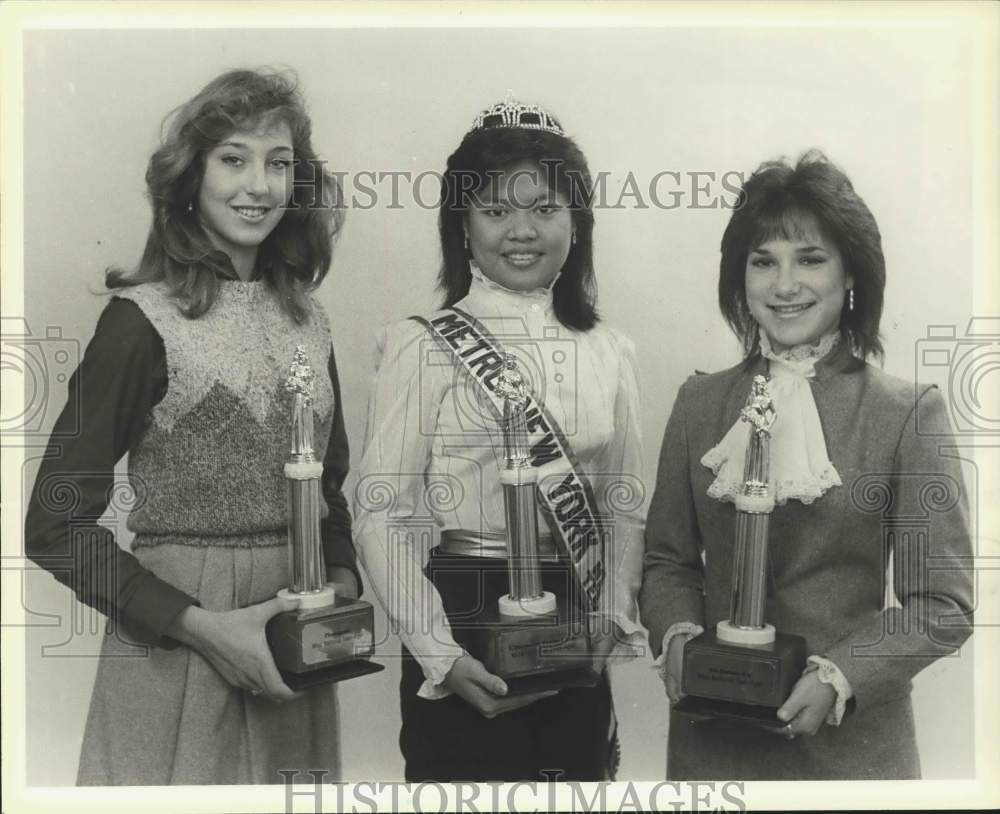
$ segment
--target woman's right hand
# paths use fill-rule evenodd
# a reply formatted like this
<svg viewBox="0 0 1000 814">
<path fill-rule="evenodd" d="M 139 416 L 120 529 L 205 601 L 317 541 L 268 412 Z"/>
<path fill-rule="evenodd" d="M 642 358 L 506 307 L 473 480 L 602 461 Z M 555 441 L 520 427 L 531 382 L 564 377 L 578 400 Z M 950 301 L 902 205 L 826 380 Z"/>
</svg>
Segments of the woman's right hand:
<svg viewBox="0 0 1000 814">
<path fill-rule="evenodd" d="M 683 696 L 681 689 L 681 682 L 683 666 L 683 648 L 690 636 L 680 634 L 672 636 L 668 645 L 665 674 L 666 691 L 671 704 L 677 703 Z"/>
<path fill-rule="evenodd" d="M 192 605 L 185 609 L 168 629 L 167 634 L 195 649 L 206 658 L 230 685 L 247 690 L 256 695 L 263 694 L 272 701 L 281 702 L 296 699 L 302 694 L 293 691 L 282 681 L 266 641 L 265 627 L 268 620 L 279 612 L 294 610 L 298 604 L 297 600 L 276 597 L 265 602 L 245 608 L 230 611 L 212 612 Z"/>
<path fill-rule="evenodd" d="M 484 717 L 489 718 L 526 706 L 537 701 L 557 694 L 558 690 L 545 691 L 506 698 L 507 686 L 501 678 L 489 672 L 482 663 L 467 653 L 463 653 L 454 663 L 444 680 L 444 685 L 478 710 Z"/>
</svg>

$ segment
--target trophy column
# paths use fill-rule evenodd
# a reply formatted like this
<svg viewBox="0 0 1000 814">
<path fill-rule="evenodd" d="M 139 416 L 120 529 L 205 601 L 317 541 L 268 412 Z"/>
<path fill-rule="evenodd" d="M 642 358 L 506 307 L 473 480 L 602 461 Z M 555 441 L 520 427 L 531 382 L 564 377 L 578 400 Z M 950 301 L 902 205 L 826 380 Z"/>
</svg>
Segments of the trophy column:
<svg viewBox="0 0 1000 814">
<path fill-rule="evenodd" d="M 507 684 L 509 695 L 573 686 L 594 686 L 599 678 L 591 669 L 590 645 L 584 625 L 570 607 L 560 607 L 556 595 L 542 589 L 536 498 L 537 473 L 530 461 L 526 415 L 528 390 L 512 356 L 507 355 L 497 383 L 497 392 L 503 401 L 502 427 L 504 442 L 504 462 L 500 474 L 504 497 L 507 538 L 506 553 L 508 561 L 509 593 L 500 597 L 496 607 L 488 607 L 477 621 L 472 637 L 473 651 L 489 671 L 503 678 Z"/>
<path fill-rule="evenodd" d="M 744 467 L 744 485 L 735 502 L 736 516 L 733 565 L 732 596 L 729 620 L 718 623 L 716 632 L 719 639 L 737 644 L 769 644 L 775 640 L 775 628 L 764 621 L 769 522 L 774 503 L 769 482 L 769 450 L 770 432 L 776 417 L 767 392 L 766 382 L 755 380 L 749 402 L 742 415 L 751 425 Z"/>
<path fill-rule="evenodd" d="M 300 609 L 334 604 L 335 594 L 333 587 L 325 584 L 325 564 L 322 557 L 322 545 L 320 535 L 320 517 L 322 464 L 316 461 L 313 448 L 313 421 L 311 393 L 314 375 L 303 350 L 300 346 L 296 351 L 285 387 L 293 395 L 290 456 L 284 467 L 287 495 L 288 521 L 288 543 L 290 586 L 279 591 L 279 595 L 298 599 Z"/>
<path fill-rule="evenodd" d="M 500 475 L 503 490 L 507 533 L 507 551 L 510 592 L 499 599 L 499 612 L 504 616 L 517 618 L 552 614 L 557 611 L 555 595 L 542 590 L 539 561 L 536 491 L 537 473 L 530 460 L 527 440 L 528 436 L 526 418 L 527 392 L 513 356 L 507 355 L 497 388 L 504 399 L 503 425 L 504 449 L 504 465 Z"/>
<path fill-rule="evenodd" d="M 323 683 L 333 682 L 381 671 L 385 667 L 368 661 L 374 652 L 374 618 L 371 604 L 360 600 L 338 597 L 333 587 L 325 583 L 325 566 L 320 529 L 322 463 L 316 460 L 313 445 L 312 387 L 314 376 L 304 349 L 298 346 L 284 387 L 293 397 L 290 453 L 284 467 L 288 516 L 288 557 L 290 585 L 278 591 L 279 596 L 298 600 L 297 610 L 277 614 L 269 620 L 266 630 L 267 640 L 282 678 L 291 689 L 296 690 Z"/>
<path fill-rule="evenodd" d="M 805 666 L 806 644 L 802 637 L 778 632 L 765 619 L 769 519 L 774 507 L 774 499 L 769 484 L 770 433 L 776 417 L 764 376 L 756 376 L 741 417 L 750 424 L 750 435 L 744 462 L 744 484 L 735 501 L 736 513 L 730 619 L 718 622 L 715 631 L 707 631 L 685 644 L 683 656 L 682 691 L 685 697 L 677 705 L 678 711 L 702 717 L 718 717 L 766 725 L 777 725 L 776 712 L 784 702 Z"/>
</svg>

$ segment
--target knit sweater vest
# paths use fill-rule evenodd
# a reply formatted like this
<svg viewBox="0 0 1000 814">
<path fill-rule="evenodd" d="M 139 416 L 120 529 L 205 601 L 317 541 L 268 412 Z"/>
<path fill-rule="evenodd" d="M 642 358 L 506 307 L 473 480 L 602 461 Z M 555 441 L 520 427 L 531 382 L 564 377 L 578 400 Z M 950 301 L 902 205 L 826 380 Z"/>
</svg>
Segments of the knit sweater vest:
<svg viewBox="0 0 1000 814">
<path fill-rule="evenodd" d="M 166 394 L 151 412 L 145 433 L 129 454 L 129 475 L 136 498 L 127 524 L 136 535 L 135 546 L 172 542 L 200 545 L 283 545 L 287 526 L 286 486 L 282 468 L 289 451 L 292 398 L 284 387 L 295 348 L 302 345 L 316 374 L 313 397 L 316 459 L 323 460 L 333 420 L 333 389 L 327 373 L 331 344 L 327 317 L 319 304 L 311 298 L 309 320 L 301 326 L 282 310 L 265 282 L 224 281 L 214 304 L 202 317 L 186 318 L 160 283 L 116 290 L 115 296 L 138 304 L 164 344 L 168 381 Z"/>
</svg>

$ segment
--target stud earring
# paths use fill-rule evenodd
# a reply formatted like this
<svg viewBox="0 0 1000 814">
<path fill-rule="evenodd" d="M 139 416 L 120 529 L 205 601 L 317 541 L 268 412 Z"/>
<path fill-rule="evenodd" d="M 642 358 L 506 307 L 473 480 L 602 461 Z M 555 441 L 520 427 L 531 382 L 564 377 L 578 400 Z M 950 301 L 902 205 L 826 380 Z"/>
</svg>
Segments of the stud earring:
<svg viewBox="0 0 1000 814">
<path fill-rule="evenodd" d="M 848 311 L 854 311 L 855 307 L 854 293 L 854 289 L 852 288 L 848 290 Z"/>
</svg>

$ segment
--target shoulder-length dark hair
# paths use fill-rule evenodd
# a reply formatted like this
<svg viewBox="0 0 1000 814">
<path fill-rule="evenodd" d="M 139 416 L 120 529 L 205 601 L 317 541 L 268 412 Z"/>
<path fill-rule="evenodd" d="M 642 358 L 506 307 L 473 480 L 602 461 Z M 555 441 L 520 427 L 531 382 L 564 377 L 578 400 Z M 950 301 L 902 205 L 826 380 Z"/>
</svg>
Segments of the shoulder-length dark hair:
<svg viewBox="0 0 1000 814">
<path fill-rule="evenodd" d="M 496 127 L 484 129 L 475 129 L 466 134 L 458 148 L 448 159 L 443 177 L 439 215 L 439 229 L 443 261 L 439 277 L 439 288 L 445 292 L 444 307 L 451 306 L 467 295 L 472 280 L 465 240 L 464 219 L 475 194 L 484 189 L 497 174 L 519 163 L 530 162 L 536 164 L 551 188 L 569 198 L 576 238 L 553 289 L 553 309 L 560 322 L 570 328 L 587 331 L 598 322 L 592 241 L 594 221 L 591 205 L 592 180 L 585 156 L 572 139 L 548 131 L 518 127 Z"/>
<path fill-rule="evenodd" d="M 335 177 L 324 169 L 311 146 L 311 124 L 293 72 L 235 70 L 218 76 L 193 98 L 170 113 L 164 121 L 161 145 L 152 155 L 145 175 L 154 217 L 140 263 L 135 270 L 108 269 L 105 285 L 110 289 L 163 280 L 187 317 L 201 317 L 213 304 L 220 288 L 219 275 L 235 277 L 229 255 L 213 246 L 198 220 L 195 205 L 204 173 L 206 153 L 234 132 L 286 123 L 291 131 L 294 156 L 294 180 L 291 200 L 280 222 L 258 248 L 257 273 L 276 291 L 279 304 L 299 323 L 308 319 L 307 293 L 319 285 L 330 268 L 333 244 L 344 218 L 341 192 Z"/>
<path fill-rule="evenodd" d="M 722 238 L 718 293 L 720 309 L 728 324 L 741 340 L 747 357 L 753 357 L 759 349 L 758 326 L 748 308 L 745 289 L 746 263 L 750 250 L 771 238 L 796 239 L 805 220 L 814 219 L 823 235 L 834 242 L 840 252 L 845 272 L 853 278 L 854 310 L 847 308 L 847 297 L 839 322 L 841 335 L 856 356 L 865 359 L 871 356 L 881 360 L 884 354 L 879 335 L 885 284 L 885 263 L 878 226 L 869 208 L 855 191 L 848 177 L 817 149 L 803 154 L 794 167 L 787 160 L 764 162 L 744 184 L 729 223 Z"/>
</svg>

